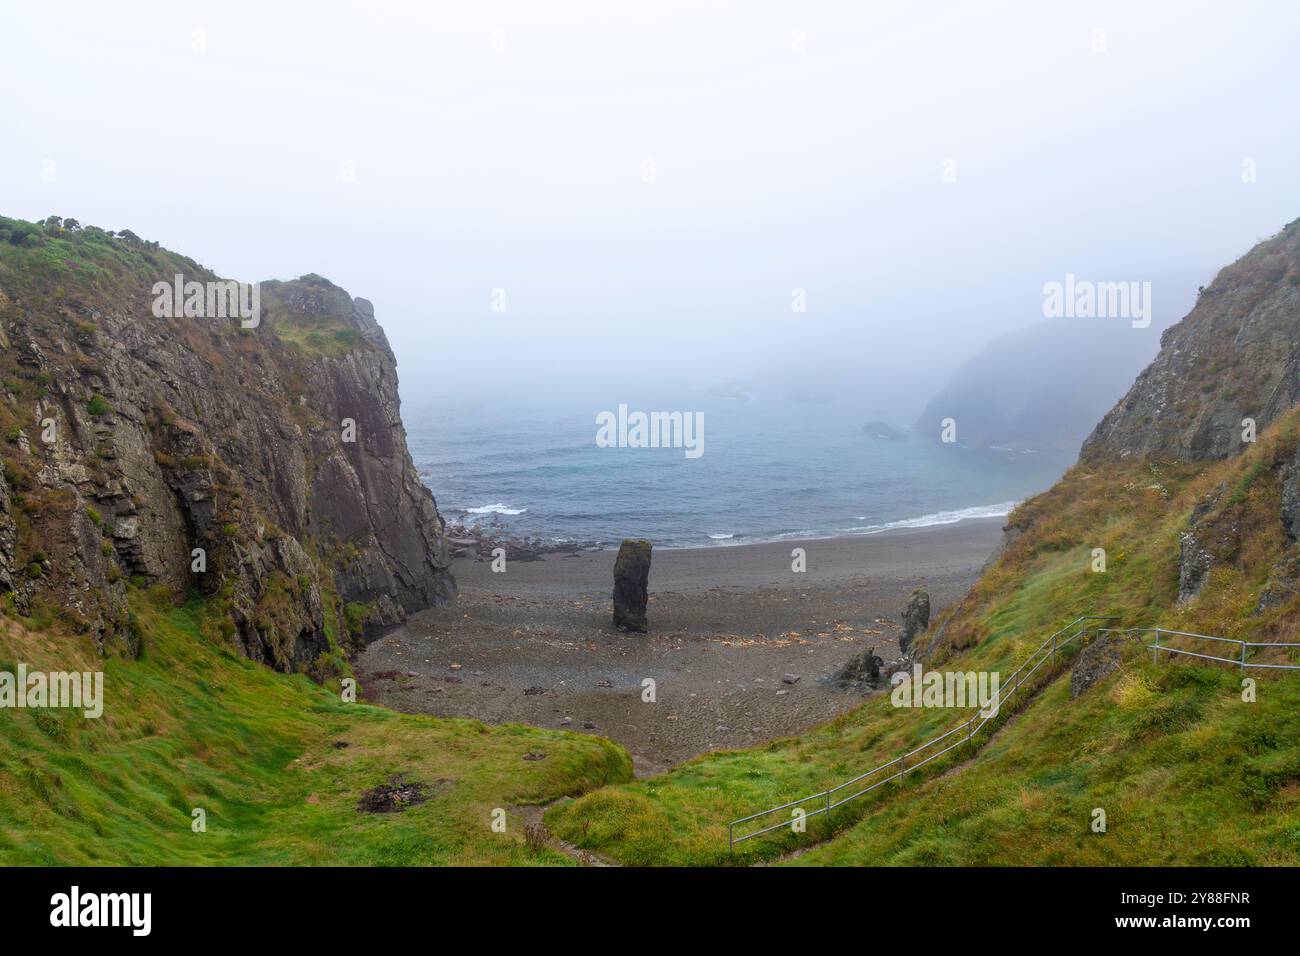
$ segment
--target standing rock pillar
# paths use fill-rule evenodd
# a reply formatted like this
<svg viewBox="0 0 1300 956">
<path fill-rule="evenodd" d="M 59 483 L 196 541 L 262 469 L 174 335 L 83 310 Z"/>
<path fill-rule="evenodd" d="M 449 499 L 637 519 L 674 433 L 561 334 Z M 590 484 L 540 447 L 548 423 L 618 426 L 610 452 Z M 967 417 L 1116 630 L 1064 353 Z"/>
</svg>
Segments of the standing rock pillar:
<svg viewBox="0 0 1300 956">
<path fill-rule="evenodd" d="M 643 632 L 647 630 L 646 610 L 648 595 L 648 584 L 652 547 L 649 541 L 643 540 L 623 539 L 614 565 L 613 624 L 620 630 Z"/>
<path fill-rule="evenodd" d="M 928 628 L 930 616 L 930 599 L 927 591 L 921 587 L 913 592 L 903 613 L 903 628 L 899 638 L 899 645 L 902 652 L 908 654 L 916 637 L 920 636 Z"/>
</svg>

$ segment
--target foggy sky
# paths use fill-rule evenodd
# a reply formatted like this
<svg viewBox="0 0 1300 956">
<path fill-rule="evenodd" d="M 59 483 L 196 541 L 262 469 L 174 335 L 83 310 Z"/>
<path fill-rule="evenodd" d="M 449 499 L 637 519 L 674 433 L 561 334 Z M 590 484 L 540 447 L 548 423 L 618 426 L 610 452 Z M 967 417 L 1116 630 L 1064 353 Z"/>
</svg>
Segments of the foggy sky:
<svg viewBox="0 0 1300 956">
<path fill-rule="evenodd" d="M 1294 3 L 871 3 L 747 2 L 169 3 L 6 4 L 0 19 L 6 54 L 0 61 L 0 213 L 34 220 L 54 213 L 154 240 L 245 282 L 317 272 L 372 302 L 396 352 L 406 400 L 459 391 L 601 388 L 634 381 L 857 391 L 888 407 L 935 392 L 946 373 L 995 335 L 1042 319 L 1042 284 L 1070 273 L 1100 280 L 1140 280 L 1175 272 L 1205 277 L 1299 215 L 1300 8 Z M 808 312 L 790 312 L 794 288 L 806 289 Z M 505 290 L 507 312 L 491 312 L 492 290 Z M 1241 181 L 1248 158 L 1258 181 Z"/>
</svg>

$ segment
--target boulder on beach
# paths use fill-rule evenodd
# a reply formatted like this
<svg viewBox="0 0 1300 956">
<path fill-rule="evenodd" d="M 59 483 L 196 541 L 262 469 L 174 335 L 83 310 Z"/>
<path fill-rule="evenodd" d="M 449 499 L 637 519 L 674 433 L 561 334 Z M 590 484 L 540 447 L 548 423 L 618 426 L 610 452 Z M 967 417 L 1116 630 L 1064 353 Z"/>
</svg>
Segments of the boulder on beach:
<svg viewBox="0 0 1300 956">
<path fill-rule="evenodd" d="M 915 638 L 925 632 L 929 624 L 930 612 L 930 600 L 927 590 L 918 587 L 913 592 L 903 613 L 903 626 L 898 639 L 902 657 L 887 662 L 876 654 L 875 645 L 867 646 L 827 678 L 822 679 L 824 684 L 839 689 L 855 689 L 865 692 L 878 688 L 888 681 L 896 671 L 910 669 L 912 662 L 910 651 Z"/>
<path fill-rule="evenodd" d="M 930 599 L 927 591 L 921 587 L 913 592 L 903 613 L 903 627 L 899 637 L 899 647 L 903 654 L 908 654 L 915 638 L 925 632 L 928 627 L 930 618 Z"/>
<path fill-rule="evenodd" d="M 648 597 L 648 584 L 652 547 L 649 541 L 641 539 L 623 539 L 614 565 L 613 620 L 615 627 L 621 630 L 643 632 L 647 630 L 646 608 Z"/>
<path fill-rule="evenodd" d="M 880 684 L 885 663 L 875 652 L 875 646 L 870 646 L 854 656 L 824 682 L 830 686 L 839 689 L 857 689 L 865 692 L 875 688 Z"/>
</svg>

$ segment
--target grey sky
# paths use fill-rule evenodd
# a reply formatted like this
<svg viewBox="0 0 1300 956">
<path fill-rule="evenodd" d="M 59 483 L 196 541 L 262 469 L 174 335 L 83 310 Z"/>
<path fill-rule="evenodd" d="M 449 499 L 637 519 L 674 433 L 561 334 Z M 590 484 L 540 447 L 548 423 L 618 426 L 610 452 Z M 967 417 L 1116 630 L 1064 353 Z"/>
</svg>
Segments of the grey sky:
<svg viewBox="0 0 1300 956">
<path fill-rule="evenodd" d="M 1300 8 L 1294 2 L 1170 3 L 475 3 L 168 3 L 7 4 L 0 18 L 6 52 L 0 63 L 0 213 L 32 219 L 55 213 L 109 228 L 129 228 L 242 281 L 318 272 L 373 302 L 396 350 L 408 399 L 451 385 L 530 387 L 644 379 L 710 385 L 736 380 L 820 385 L 837 378 L 884 391 L 924 377 L 923 393 L 994 334 L 1041 319 L 1041 283 L 1070 273 L 1098 279 L 1145 279 L 1168 272 L 1211 272 L 1299 214 Z M 808 313 L 790 312 L 793 288 L 807 289 Z M 506 290 L 507 313 L 490 311 L 492 289 Z M 1254 160 L 1258 181 L 1242 183 L 1245 159 Z M 946 159 L 955 161 L 956 182 L 942 179 Z"/>
</svg>

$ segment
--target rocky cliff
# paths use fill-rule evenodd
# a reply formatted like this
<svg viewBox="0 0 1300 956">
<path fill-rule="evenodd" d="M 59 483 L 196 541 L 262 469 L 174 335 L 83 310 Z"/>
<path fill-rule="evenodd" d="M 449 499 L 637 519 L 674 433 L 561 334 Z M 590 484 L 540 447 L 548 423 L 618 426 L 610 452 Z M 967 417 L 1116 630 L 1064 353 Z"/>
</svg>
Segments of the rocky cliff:
<svg viewBox="0 0 1300 956">
<path fill-rule="evenodd" d="M 1083 445 L 1082 458 L 1156 457 L 1192 461 L 1220 459 L 1239 454 L 1249 444 L 1243 440 L 1243 419 L 1253 419 L 1258 434 L 1300 402 L 1300 219 L 1222 270 L 1200 295 L 1192 312 L 1162 335 L 1160 352 L 1124 397 L 1100 422 Z"/>
<path fill-rule="evenodd" d="M 999 626 L 990 609 L 1009 606 L 1021 593 L 1059 614 L 1114 613 L 1128 624 L 1164 621 L 1166 626 L 1209 634 L 1254 635 L 1255 641 L 1300 643 L 1300 219 L 1219 272 L 1184 320 L 1163 332 L 1159 353 L 1085 442 L 1078 465 L 1049 491 L 1021 504 L 1009 517 L 1004 542 L 969 595 L 942 615 L 919 642 L 918 658 L 934 663 L 982 644 Z M 1096 571 L 1096 548 L 1106 556 L 1105 574 Z M 1040 578 L 1050 566 L 1060 579 Z M 1253 436 L 1242 424 L 1253 419 Z"/>
<path fill-rule="evenodd" d="M 400 417 L 395 360 L 370 305 L 317 276 L 262 284 L 256 318 L 215 317 L 211 297 L 194 308 L 159 306 L 157 282 L 217 283 L 210 270 L 124 231 L 116 234 L 53 219 L 39 225 L 0 218 L 0 457 L 0 590 L 19 614 L 56 614 L 95 636 L 103 649 L 140 653 L 125 601 L 130 587 L 162 587 L 178 595 L 199 593 L 221 608 L 222 638 L 275 669 L 316 672 L 338 653 L 419 609 L 452 597 L 441 517 L 411 464 Z"/>
</svg>

